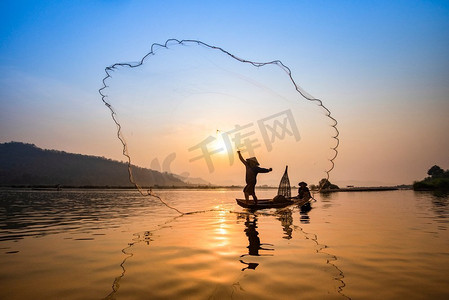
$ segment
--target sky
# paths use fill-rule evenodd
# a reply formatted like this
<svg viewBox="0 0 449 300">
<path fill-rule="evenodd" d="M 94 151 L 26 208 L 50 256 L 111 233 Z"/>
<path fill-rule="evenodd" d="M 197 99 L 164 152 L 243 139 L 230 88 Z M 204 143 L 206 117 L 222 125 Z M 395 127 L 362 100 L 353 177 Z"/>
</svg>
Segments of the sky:
<svg viewBox="0 0 449 300">
<path fill-rule="evenodd" d="M 135 62 L 148 52 L 153 43 L 163 43 L 170 38 L 195 39 L 224 48 L 239 57 L 257 61 L 280 60 L 289 67 L 296 82 L 308 93 L 322 100 L 338 122 L 340 142 L 331 181 L 341 185 L 383 185 L 410 184 L 425 177 L 428 169 L 435 164 L 449 170 L 449 57 L 449 1 L 172 1 L 3 1 L 0 5 L 0 142 L 18 141 L 34 144 L 38 147 L 124 160 L 120 143 L 116 137 L 116 128 L 98 93 L 106 67 L 118 62 Z M 175 172 L 187 171 L 196 176 L 224 182 L 224 178 L 191 165 Z M 270 164 L 280 172 L 258 182 L 262 184 L 280 178 L 282 162 L 265 160 L 264 164 Z M 296 148 L 288 151 L 279 146 L 278 152 L 292 156 L 309 157 Z M 149 159 L 136 162 L 143 167 L 157 166 L 156 161 Z M 252 121 L 260 120 L 267 113 L 248 117 Z M 163 165 L 163 158 L 169 153 L 158 153 L 159 164 Z M 191 105 L 185 111 L 187 116 L 197 106 Z M 235 165 L 232 172 L 244 172 Z M 271 105 L 263 102 L 261 108 Z"/>
</svg>

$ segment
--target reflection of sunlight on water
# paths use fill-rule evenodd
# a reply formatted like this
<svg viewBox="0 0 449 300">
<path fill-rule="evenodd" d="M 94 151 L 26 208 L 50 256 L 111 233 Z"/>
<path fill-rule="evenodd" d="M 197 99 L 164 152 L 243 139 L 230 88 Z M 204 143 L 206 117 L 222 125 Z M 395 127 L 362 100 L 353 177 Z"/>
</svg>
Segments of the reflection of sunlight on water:
<svg viewBox="0 0 449 300">
<path fill-rule="evenodd" d="M 447 299 L 448 256 L 448 239 L 449 199 L 405 191 L 374 193 L 337 193 L 313 203 L 311 212 L 293 210 L 278 214 L 271 210 L 252 214 L 236 207 L 234 197 L 239 191 L 176 191 L 169 191 L 177 201 L 191 211 L 201 206 L 209 210 L 193 214 L 173 217 L 173 213 L 164 207 L 135 196 L 135 192 L 123 191 L 56 192 L 52 193 L 22 192 L 3 192 L 4 202 L 3 217 L 8 219 L 7 227 L 0 236 L 4 253 L 0 253 L 1 299 L 55 299 L 62 295 L 67 299 L 101 298 L 109 294 L 109 299 L 310 299 L 397 299 Z"/>
<path fill-rule="evenodd" d="M 179 199 L 185 199 L 188 205 L 210 204 L 211 199 L 220 200 L 220 204 L 213 203 L 212 209 L 188 215 L 172 217 L 163 214 L 166 208 L 155 209 L 150 202 L 141 202 L 130 192 L 124 192 L 123 197 L 115 192 L 105 194 L 101 197 L 84 193 L 71 195 L 75 199 L 63 201 L 57 197 L 65 194 L 52 194 L 57 201 L 45 202 L 47 210 L 59 208 L 58 220 L 65 224 L 77 224 L 77 229 L 65 229 L 63 234 L 77 245 L 74 249 L 69 243 L 49 243 L 50 257 L 42 254 L 34 260 L 41 262 L 44 258 L 56 277 L 61 276 L 61 270 L 49 260 L 61 254 L 72 259 L 74 263 L 66 262 L 65 268 L 68 272 L 78 275 L 84 272 L 100 278 L 102 283 L 97 294 L 104 295 L 109 299 L 128 297 L 137 299 L 156 298 L 175 298 L 180 295 L 186 298 L 197 298 L 206 299 L 210 296 L 227 299 L 234 290 L 234 299 L 272 299 L 275 295 L 287 299 L 285 290 L 310 290 L 309 280 L 295 279 L 294 283 L 284 279 L 288 277 L 295 277 L 304 269 L 303 260 L 309 261 L 311 271 L 315 265 L 323 265 L 323 259 L 307 251 L 307 241 L 301 238 L 290 240 L 288 245 L 283 243 L 280 228 L 290 228 L 292 219 L 288 214 L 279 222 L 269 214 L 259 214 L 260 226 L 253 214 L 235 212 L 234 194 L 241 192 L 229 191 L 206 192 L 202 191 L 171 191 L 180 195 Z M 320 281 L 321 286 L 332 287 L 332 278 L 319 270 L 308 275 L 311 281 Z M 96 260 L 107 265 L 108 272 L 94 272 L 100 268 L 92 263 L 85 265 L 86 260 Z M 65 213 L 67 205 L 76 203 L 75 196 L 93 201 L 85 201 Z M 93 224 L 86 223 L 87 216 L 93 216 L 97 207 L 102 213 Z M 87 294 L 87 290 L 72 294 L 74 298 Z M 117 221 L 124 225 L 118 229 L 112 228 Z M 73 285 L 68 283 L 59 289 L 71 289 Z M 17 263 L 7 265 L 7 270 L 17 267 Z M 50 288 L 45 292 L 51 296 L 55 291 Z M 264 243 L 258 239 L 259 229 Z M 24 278 L 32 278 L 32 275 L 20 275 Z M 32 230 L 36 226 L 31 225 L 27 230 Z M 274 244 L 278 247 L 274 256 Z M 123 209 L 125 199 L 128 205 Z M 39 239 L 32 240 L 39 245 Z M 40 204 L 36 209 L 42 209 Z M 70 247 L 70 252 L 64 249 Z M 52 237 L 59 238 L 59 234 Z"/>
<path fill-rule="evenodd" d="M 218 223 L 217 221 L 217 226 L 214 231 L 214 240 L 215 240 L 220 242 L 214 246 L 218 247 L 224 247 L 228 245 L 229 243 L 229 235 L 228 231 L 229 225 L 226 224 L 226 217 L 228 213 L 224 211 L 221 211 L 217 212 L 217 217 Z"/>
</svg>

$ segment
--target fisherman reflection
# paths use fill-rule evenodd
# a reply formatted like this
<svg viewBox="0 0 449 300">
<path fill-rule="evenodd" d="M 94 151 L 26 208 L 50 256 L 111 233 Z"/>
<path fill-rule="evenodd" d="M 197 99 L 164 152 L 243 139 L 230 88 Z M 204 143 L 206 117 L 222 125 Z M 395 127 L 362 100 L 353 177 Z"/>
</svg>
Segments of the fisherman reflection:
<svg viewBox="0 0 449 300">
<path fill-rule="evenodd" d="M 241 263 L 247 265 L 247 267 L 242 268 L 241 272 L 242 271 L 249 269 L 254 270 L 255 270 L 259 264 L 260 263 L 247 263 L 242 260 L 239 260 Z"/>
<path fill-rule="evenodd" d="M 310 218 L 308 214 L 308 213 L 311 209 L 311 206 L 309 205 L 306 206 L 308 207 L 301 208 L 300 213 L 300 223 L 303 224 L 309 224 L 310 222 Z"/>
<path fill-rule="evenodd" d="M 242 258 L 246 256 L 268 256 L 271 254 L 260 254 L 259 252 L 260 250 L 273 251 L 274 249 L 263 248 L 263 246 L 274 246 L 271 244 L 261 243 L 257 229 L 257 216 L 253 215 L 253 219 L 251 221 L 250 215 L 246 215 L 245 228 L 244 232 L 248 238 L 249 243 L 248 247 L 248 254 L 244 254 L 240 256 Z M 239 261 L 243 264 L 247 265 L 242 271 L 249 269 L 255 270 L 259 263 L 252 262 L 248 263 L 242 259 Z"/>
</svg>

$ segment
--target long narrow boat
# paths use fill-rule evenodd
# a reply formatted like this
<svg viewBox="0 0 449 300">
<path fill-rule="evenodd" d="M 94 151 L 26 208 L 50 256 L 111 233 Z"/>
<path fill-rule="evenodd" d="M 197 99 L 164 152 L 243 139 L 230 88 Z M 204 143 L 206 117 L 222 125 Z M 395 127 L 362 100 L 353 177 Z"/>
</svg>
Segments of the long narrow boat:
<svg viewBox="0 0 449 300">
<path fill-rule="evenodd" d="M 236 199 L 238 205 L 245 208 L 252 209 L 256 209 L 279 208 L 283 208 L 292 205 L 296 205 L 299 207 L 301 207 L 310 203 L 312 199 L 311 197 L 302 198 L 302 199 L 296 197 L 292 197 L 285 200 L 287 201 L 277 202 L 273 201 L 273 199 L 258 199 L 258 202 L 256 206 L 255 201 L 251 199 L 247 201 L 244 199 Z"/>
</svg>

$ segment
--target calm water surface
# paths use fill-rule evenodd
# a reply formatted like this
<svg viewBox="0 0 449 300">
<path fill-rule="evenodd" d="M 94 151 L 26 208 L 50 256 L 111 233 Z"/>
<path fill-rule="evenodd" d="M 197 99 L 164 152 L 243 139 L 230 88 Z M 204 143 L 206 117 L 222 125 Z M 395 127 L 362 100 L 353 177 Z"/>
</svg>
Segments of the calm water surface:
<svg viewBox="0 0 449 300">
<path fill-rule="evenodd" d="M 241 196 L 241 191 L 231 190 L 208 191 L 180 190 L 159 192 L 162 198 L 183 212 L 193 212 L 182 216 L 164 206 L 156 199 L 144 198 L 134 191 L 5 191 L 0 191 L 0 299 L 449 299 L 449 198 L 410 191 L 336 193 L 325 197 L 319 195 L 308 212 L 295 208 L 280 210 L 267 210 L 251 213 L 237 206 L 234 199 Z M 259 191 L 260 196 L 272 197 L 276 190 Z"/>
</svg>

